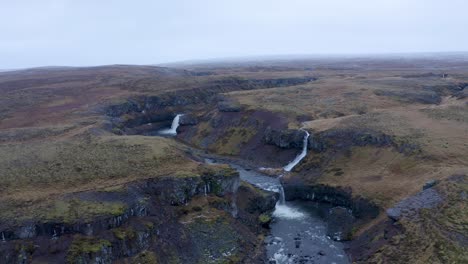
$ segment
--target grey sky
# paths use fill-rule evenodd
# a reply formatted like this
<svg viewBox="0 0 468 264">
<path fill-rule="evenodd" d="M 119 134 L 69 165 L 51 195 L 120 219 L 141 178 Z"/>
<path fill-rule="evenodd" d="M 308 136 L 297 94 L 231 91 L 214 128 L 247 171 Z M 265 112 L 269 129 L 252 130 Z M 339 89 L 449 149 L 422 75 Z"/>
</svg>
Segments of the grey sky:
<svg viewBox="0 0 468 264">
<path fill-rule="evenodd" d="M 162 0 L 13 0 L 0 0 L 0 69 L 52 65 L 153 64 L 173 61 L 225 57 L 291 54 L 365 53 L 452 51 L 468 51 L 468 0 L 462 0 Z"/>
</svg>

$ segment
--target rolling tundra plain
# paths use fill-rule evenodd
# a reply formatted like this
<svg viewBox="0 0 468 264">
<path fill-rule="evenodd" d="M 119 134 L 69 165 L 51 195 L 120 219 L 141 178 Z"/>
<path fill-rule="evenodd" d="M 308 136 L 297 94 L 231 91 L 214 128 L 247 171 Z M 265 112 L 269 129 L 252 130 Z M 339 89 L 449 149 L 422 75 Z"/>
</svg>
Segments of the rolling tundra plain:
<svg viewBox="0 0 468 264">
<path fill-rule="evenodd" d="M 468 263 L 468 182 L 468 58 L 464 54 L 448 56 L 349 57 L 223 61 L 171 64 L 159 66 L 115 65 L 92 67 L 48 67 L 0 72 L 0 263 L 422 263 Z"/>
</svg>

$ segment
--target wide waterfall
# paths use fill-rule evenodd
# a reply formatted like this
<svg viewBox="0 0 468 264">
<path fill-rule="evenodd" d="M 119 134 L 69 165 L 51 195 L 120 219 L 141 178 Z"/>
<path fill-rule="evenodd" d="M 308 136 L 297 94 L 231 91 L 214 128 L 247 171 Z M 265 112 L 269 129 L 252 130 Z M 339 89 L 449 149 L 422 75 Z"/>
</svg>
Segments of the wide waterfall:
<svg viewBox="0 0 468 264">
<path fill-rule="evenodd" d="M 177 128 L 178 128 L 180 124 L 179 122 L 180 118 L 183 114 L 177 114 L 173 120 L 172 124 L 170 129 L 161 130 L 159 133 L 167 135 L 177 135 Z"/>
<path fill-rule="evenodd" d="M 303 142 L 303 147 L 301 153 L 292 161 L 283 168 L 284 170 L 289 172 L 290 171 L 307 155 L 307 153 L 308 139 L 310 135 L 307 131 L 303 130 L 306 134 L 304 137 Z"/>
</svg>

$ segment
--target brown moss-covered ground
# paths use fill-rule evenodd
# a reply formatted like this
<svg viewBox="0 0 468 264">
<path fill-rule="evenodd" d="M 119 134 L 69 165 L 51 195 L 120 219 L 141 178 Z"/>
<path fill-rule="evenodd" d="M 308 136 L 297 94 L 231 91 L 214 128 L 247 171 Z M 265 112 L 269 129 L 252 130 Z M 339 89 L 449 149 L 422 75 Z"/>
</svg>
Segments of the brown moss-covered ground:
<svg viewBox="0 0 468 264">
<path fill-rule="evenodd" d="M 358 263 L 465 263 L 468 259 L 466 251 L 467 243 L 466 237 L 468 222 L 468 217 L 466 205 L 467 181 L 466 176 L 460 175 L 454 175 L 448 179 L 444 180 L 433 188 L 444 197 L 444 201 L 436 207 L 423 209 L 411 217 L 404 217 L 395 223 L 391 220 L 380 220 L 379 224 L 357 236 L 351 246 L 350 250 Z"/>
<path fill-rule="evenodd" d="M 222 97 L 239 104 L 240 112 L 222 112 L 213 104 L 186 105 L 178 104 L 167 106 L 170 111 L 195 110 L 200 123 L 192 127 L 182 127 L 177 138 L 190 146 L 225 155 L 230 155 L 273 167 L 281 167 L 295 156 L 298 150 L 284 150 L 263 144 L 263 131 L 268 126 L 280 129 L 302 127 L 315 134 L 335 129 L 366 129 L 386 134 L 397 140 L 396 144 L 412 144 L 418 147 L 418 152 L 402 153 L 393 147 L 355 146 L 345 151 L 334 151 L 333 147 L 321 153 L 311 151 L 305 160 L 286 178 L 307 184 L 319 183 L 351 188 L 354 194 L 363 196 L 387 209 L 403 198 L 414 195 L 427 180 L 444 180 L 455 174 L 468 174 L 468 137 L 466 84 L 468 80 L 468 63 L 462 60 L 440 59 L 363 59 L 331 60 L 333 59 L 250 63 L 187 65 L 182 68 L 164 68 L 149 66 L 111 66 L 84 68 L 39 69 L 0 73 L 0 217 L 11 219 L 31 216 L 72 218 L 75 213 L 61 197 L 84 191 L 115 191 L 132 181 L 168 175 L 184 177 L 196 170 L 198 164 L 189 158 L 189 148 L 172 139 L 157 137 L 114 135 L 107 127 L 110 117 L 104 113 L 107 106 L 124 102 L 136 96 L 154 96 L 176 91 L 182 98 L 189 89 L 191 95 L 219 98 L 207 91 L 223 91 Z M 423 213 L 418 224 L 401 222 L 408 236 L 429 241 L 434 244 L 417 243 L 405 238 L 395 247 L 383 248 L 380 254 L 373 252 L 376 261 L 415 251 L 413 261 L 457 261 L 465 255 L 452 243 L 461 237 L 466 240 L 466 230 L 458 228 L 467 222 L 459 223 L 452 219 L 463 219 L 467 209 L 450 197 L 440 210 L 444 214 Z M 75 206 L 87 217 L 120 211 L 120 205 L 79 203 Z M 253 82 L 246 86 L 244 81 L 312 77 L 319 80 L 296 85 L 262 86 Z M 383 215 L 357 232 L 358 236 L 384 219 Z M 446 226 L 461 234 L 453 237 L 441 232 Z"/>
</svg>

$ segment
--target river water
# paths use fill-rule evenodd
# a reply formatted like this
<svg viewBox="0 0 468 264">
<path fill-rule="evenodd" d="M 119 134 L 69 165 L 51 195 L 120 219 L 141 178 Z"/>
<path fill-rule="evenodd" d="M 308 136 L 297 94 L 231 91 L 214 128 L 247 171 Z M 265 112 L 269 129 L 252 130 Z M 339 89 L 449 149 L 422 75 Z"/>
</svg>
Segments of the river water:
<svg viewBox="0 0 468 264">
<path fill-rule="evenodd" d="M 280 176 L 272 177 L 253 170 L 250 170 L 236 164 L 229 164 L 239 172 L 241 179 L 261 189 L 279 193 L 280 198 L 276 205 L 273 213 L 270 233 L 265 241 L 268 259 L 268 264 L 287 264 L 291 263 L 312 264 L 343 264 L 350 263 L 341 243 L 333 240 L 327 235 L 327 224 L 321 216 L 325 212 L 330 209 L 331 205 L 309 202 L 285 202 L 284 190 L 280 181 Z M 284 171 L 291 171 L 307 154 L 307 146 L 309 135 L 304 129 L 305 133 L 302 151 L 296 157 L 296 158 L 284 167 Z M 177 115 L 173 122 L 171 129 L 166 131 L 176 135 L 180 115 Z M 211 159 L 205 159 L 206 163 L 216 163 L 216 161 Z"/>
<path fill-rule="evenodd" d="M 343 248 L 343 244 L 335 241 L 327 236 L 327 225 L 321 216 L 323 212 L 329 209 L 329 205 L 310 202 L 286 202 L 284 199 L 284 194 L 282 186 L 278 178 L 268 176 L 253 170 L 249 170 L 235 164 L 229 164 L 239 172 L 241 179 L 254 185 L 261 189 L 280 193 L 280 199 L 277 204 L 273 213 L 273 220 L 270 226 L 271 230 L 270 234 L 265 241 L 269 263 L 274 264 L 297 263 L 337 264 L 350 263 Z"/>
</svg>

